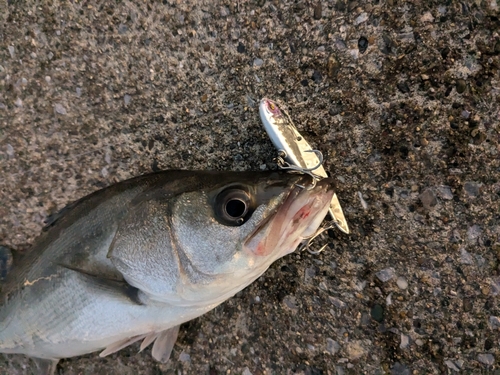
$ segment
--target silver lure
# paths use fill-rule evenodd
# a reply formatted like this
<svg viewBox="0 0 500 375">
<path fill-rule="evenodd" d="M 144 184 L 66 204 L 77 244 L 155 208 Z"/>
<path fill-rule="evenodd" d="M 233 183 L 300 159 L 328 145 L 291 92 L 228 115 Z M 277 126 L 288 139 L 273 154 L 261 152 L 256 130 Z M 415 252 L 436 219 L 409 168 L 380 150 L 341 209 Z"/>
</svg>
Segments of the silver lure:
<svg viewBox="0 0 500 375">
<path fill-rule="evenodd" d="M 259 108 L 260 117 L 266 131 L 279 154 L 288 164 L 298 167 L 299 170 L 312 172 L 321 178 L 326 178 L 328 176 L 322 164 L 323 159 L 321 153 L 313 148 L 298 131 L 294 125 L 289 115 L 285 111 L 281 110 L 276 102 L 267 98 L 263 98 L 260 103 Z M 332 198 L 328 212 L 336 226 L 344 233 L 349 234 L 349 228 L 339 201 L 335 193 Z"/>
</svg>

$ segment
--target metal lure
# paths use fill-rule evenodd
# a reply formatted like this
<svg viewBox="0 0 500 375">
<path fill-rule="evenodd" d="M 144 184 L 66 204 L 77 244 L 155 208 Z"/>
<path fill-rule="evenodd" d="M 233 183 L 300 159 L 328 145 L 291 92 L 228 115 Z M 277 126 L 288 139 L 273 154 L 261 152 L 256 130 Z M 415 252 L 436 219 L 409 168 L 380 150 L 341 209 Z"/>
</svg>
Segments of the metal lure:
<svg viewBox="0 0 500 375">
<path fill-rule="evenodd" d="M 279 155 L 278 161 L 282 160 L 281 167 L 287 169 L 296 169 L 303 172 L 311 172 L 321 178 L 329 177 L 322 165 L 323 159 L 321 152 L 314 150 L 301 134 L 297 130 L 288 114 L 280 109 L 277 103 L 267 98 L 263 98 L 260 103 L 259 108 L 260 117 L 266 131 L 275 147 L 277 148 Z M 334 194 L 331 201 L 329 209 L 329 213 L 335 225 L 343 232 L 347 234 L 350 232 L 339 201 L 336 194 Z"/>
</svg>

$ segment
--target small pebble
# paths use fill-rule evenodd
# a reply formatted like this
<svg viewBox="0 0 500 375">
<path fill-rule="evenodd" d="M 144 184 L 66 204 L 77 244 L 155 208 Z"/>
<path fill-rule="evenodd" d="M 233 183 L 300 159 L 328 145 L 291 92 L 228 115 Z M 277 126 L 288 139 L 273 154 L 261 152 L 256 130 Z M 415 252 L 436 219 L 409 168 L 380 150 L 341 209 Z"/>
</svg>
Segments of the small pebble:
<svg viewBox="0 0 500 375">
<path fill-rule="evenodd" d="M 118 27 L 118 32 L 119 34 L 123 34 L 127 32 L 128 31 L 128 27 L 124 24 L 120 24 Z"/>
<path fill-rule="evenodd" d="M 384 283 L 390 280 L 396 276 L 396 274 L 394 268 L 390 267 L 388 268 L 386 268 L 376 273 L 377 278 Z"/>
<path fill-rule="evenodd" d="M 468 228 L 467 232 L 467 236 L 469 241 L 476 241 L 482 233 L 483 232 L 482 228 L 478 225 L 475 224 Z"/>
<path fill-rule="evenodd" d="M 466 81 L 462 79 L 458 79 L 456 83 L 456 89 L 457 93 L 461 94 L 464 93 L 467 87 Z"/>
<path fill-rule="evenodd" d="M 58 103 L 56 103 L 54 107 L 55 112 L 62 115 L 66 115 L 67 113 L 66 109 L 65 108 L 62 104 Z"/>
<path fill-rule="evenodd" d="M 23 107 L 23 101 L 19 98 L 17 98 L 14 104 L 15 104 L 15 106 L 19 108 Z"/>
<path fill-rule="evenodd" d="M 445 362 L 446 366 L 452 370 L 457 372 L 461 370 L 460 369 L 455 362 L 450 360 L 446 360 Z"/>
<path fill-rule="evenodd" d="M 184 362 L 189 362 L 191 359 L 189 354 L 184 351 L 182 351 L 179 356 L 179 361 Z"/>
<path fill-rule="evenodd" d="M 378 304 L 376 304 L 372 307 L 371 311 L 371 315 L 372 319 L 378 322 L 382 322 L 384 317 L 384 310 L 382 306 Z"/>
<path fill-rule="evenodd" d="M 104 167 L 103 169 L 102 167 L 101 174 L 103 178 L 107 178 L 109 175 L 109 173 L 106 167 Z"/>
<path fill-rule="evenodd" d="M 108 149 L 105 154 L 105 155 L 104 159 L 107 164 L 111 164 L 111 151 L 112 150 Z"/>
<path fill-rule="evenodd" d="M 409 336 L 402 333 L 401 334 L 400 339 L 401 337 L 400 347 L 401 349 L 405 349 L 409 346 L 410 342 L 410 338 Z"/>
<path fill-rule="evenodd" d="M 14 158 L 15 156 L 15 152 L 13 146 L 11 144 L 7 144 L 6 149 L 7 147 L 7 151 L 6 151 L 9 158 Z"/>
<path fill-rule="evenodd" d="M 469 196 L 470 197 L 476 197 L 479 195 L 480 191 L 480 184 L 474 182 L 469 181 L 464 183 L 464 189 Z"/>
<path fill-rule="evenodd" d="M 466 119 L 468 119 L 469 118 L 471 113 L 469 111 L 465 110 L 464 109 L 461 113 L 461 116 Z"/>
<path fill-rule="evenodd" d="M 340 69 L 340 64 L 338 60 L 336 58 L 333 54 L 329 56 L 327 63 L 327 69 L 328 75 L 330 78 L 334 78 L 336 77 L 338 72 Z"/>
<path fill-rule="evenodd" d="M 358 25 L 368 20 L 368 14 L 365 12 L 363 12 L 355 19 L 354 24 L 357 25 Z"/>
<path fill-rule="evenodd" d="M 429 23 L 434 21 L 434 18 L 431 12 L 425 12 L 420 19 L 421 22 L 424 23 Z"/>
<path fill-rule="evenodd" d="M 368 208 L 368 204 L 364 198 L 363 197 L 362 193 L 359 190 L 358 192 L 358 196 L 360 200 L 362 208 L 365 210 L 369 209 Z"/>
<path fill-rule="evenodd" d="M 468 252 L 467 252 L 464 247 L 460 248 L 460 263 L 463 264 L 471 265 L 475 263 L 474 262 L 472 255 Z"/>
<path fill-rule="evenodd" d="M 494 296 L 496 296 L 500 294 L 500 278 L 496 278 L 491 281 L 491 294 Z"/>
<path fill-rule="evenodd" d="M 253 63 L 255 65 L 253 66 L 259 67 L 263 65 L 264 61 L 262 59 L 258 58 L 256 58 Z"/>
<path fill-rule="evenodd" d="M 239 41 L 237 48 L 237 52 L 240 53 L 244 53 L 246 50 L 245 46 L 240 42 Z"/>
<path fill-rule="evenodd" d="M 221 7 L 220 11 L 220 15 L 221 17 L 225 17 L 229 16 L 230 12 L 228 8 L 226 7 Z"/>
<path fill-rule="evenodd" d="M 296 298 L 293 296 L 285 296 L 283 300 L 284 304 L 290 309 L 293 310 L 297 310 L 298 308 L 297 304 L 296 303 Z"/>
<path fill-rule="evenodd" d="M 496 329 L 500 328 L 500 317 L 494 316 L 490 316 L 489 319 L 489 324 L 491 328 L 492 329 Z"/>
<path fill-rule="evenodd" d="M 494 354 L 488 353 L 485 354 L 481 353 L 483 354 L 478 354 L 477 359 L 480 362 L 488 366 L 490 366 L 494 364 L 495 362 L 495 357 L 492 355 Z"/>
<path fill-rule="evenodd" d="M 16 57 L 15 56 L 15 51 L 14 46 L 8 46 L 8 50 L 11 57 L 12 58 Z"/>
<path fill-rule="evenodd" d="M 316 83 L 320 83 L 322 80 L 322 74 L 318 71 L 315 70 L 313 73 L 312 77 L 311 77 L 314 82 Z"/>
<path fill-rule="evenodd" d="M 370 314 L 363 312 L 360 319 L 360 326 L 361 326 L 365 327 L 369 325 L 371 321 L 370 316 Z"/>
<path fill-rule="evenodd" d="M 437 191 L 439 198 L 446 200 L 452 200 L 453 198 L 453 194 L 450 187 L 448 186 L 442 185 L 437 187 Z"/>
<path fill-rule="evenodd" d="M 464 298 L 462 304 L 463 302 L 463 308 L 465 312 L 470 312 L 473 308 L 473 301 L 469 298 Z"/>
<path fill-rule="evenodd" d="M 313 15 L 314 19 L 319 20 L 322 18 L 322 6 L 321 1 L 318 1 L 316 5 L 314 6 L 314 10 Z"/>
<path fill-rule="evenodd" d="M 304 278 L 305 283 L 311 283 L 313 279 L 316 275 L 316 272 L 315 267 L 309 267 L 305 269 Z"/>
<path fill-rule="evenodd" d="M 407 280 L 403 277 L 398 277 L 396 282 L 398 287 L 403 290 L 404 290 L 408 288 L 408 284 Z"/>
<path fill-rule="evenodd" d="M 252 374 L 248 367 L 245 367 L 242 373 L 242 375 L 252 375 Z"/>
<path fill-rule="evenodd" d="M 410 88 L 406 82 L 401 82 L 397 83 L 397 88 L 398 88 L 400 92 L 404 93 L 408 93 L 410 92 Z"/>
<path fill-rule="evenodd" d="M 392 368 L 391 371 L 391 375 L 409 375 L 411 374 L 410 369 L 406 366 L 398 362 L 396 362 Z"/>
<path fill-rule="evenodd" d="M 432 208 L 437 205 L 438 201 L 437 200 L 436 194 L 434 192 L 432 188 L 427 188 L 420 194 L 419 198 L 423 206 L 428 210 Z"/>
<path fill-rule="evenodd" d="M 347 352 L 349 360 L 353 361 L 358 359 L 366 355 L 366 350 L 363 346 L 361 342 L 362 341 L 349 341 L 347 345 Z"/>
<path fill-rule="evenodd" d="M 326 348 L 329 353 L 333 355 L 334 355 L 340 350 L 340 346 L 338 342 L 330 338 L 327 338 L 326 341 Z"/>
<path fill-rule="evenodd" d="M 361 54 L 362 54 L 367 51 L 368 45 L 368 39 L 365 37 L 363 36 L 359 38 L 358 43 L 358 49 Z"/>
<path fill-rule="evenodd" d="M 335 306 L 340 309 L 344 309 L 346 307 L 346 303 L 335 297 L 331 296 L 329 296 L 329 299 L 331 303 Z"/>
</svg>

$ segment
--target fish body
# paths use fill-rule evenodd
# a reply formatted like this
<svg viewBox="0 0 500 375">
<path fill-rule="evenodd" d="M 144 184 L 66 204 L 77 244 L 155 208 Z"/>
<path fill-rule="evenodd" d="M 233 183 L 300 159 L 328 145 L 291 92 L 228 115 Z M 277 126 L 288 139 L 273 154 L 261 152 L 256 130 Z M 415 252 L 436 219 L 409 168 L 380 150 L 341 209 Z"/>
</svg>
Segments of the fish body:
<svg viewBox="0 0 500 375">
<path fill-rule="evenodd" d="M 55 217 L 20 264 L 15 265 L 2 288 L 0 296 L 0 352 L 22 354 L 56 363 L 61 358 L 71 357 L 105 349 L 100 355 L 107 355 L 141 339 L 141 349 L 154 342 L 152 356 L 161 361 L 167 360 L 176 338 L 179 325 L 209 311 L 254 281 L 277 259 L 293 251 L 303 239 L 315 233 L 326 213 L 333 193 L 331 179 L 320 180 L 312 189 L 302 188 L 309 176 L 280 172 L 227 172 L 165 171 L 131 179 L 98 191 L 70 205 Z"/>
</svg>

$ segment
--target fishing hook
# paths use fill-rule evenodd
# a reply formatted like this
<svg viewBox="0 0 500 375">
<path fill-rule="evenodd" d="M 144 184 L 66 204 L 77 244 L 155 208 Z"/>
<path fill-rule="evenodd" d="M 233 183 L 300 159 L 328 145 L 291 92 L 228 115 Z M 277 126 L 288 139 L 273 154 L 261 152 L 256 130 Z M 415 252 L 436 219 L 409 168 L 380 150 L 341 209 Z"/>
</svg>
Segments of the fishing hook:
<svg viewBox="0 0 500 375">
<path fill-rule="evenodd" d="M 335 223 L 334 221 L 330 221 L 327 225 L 318 229 L 314 234 L 307 238 L 307 242 L 303 243 L 299 251 L 306 250 L 311 254 L 313 255 L 317 255 L 323 251 L 327 246 L 328 244 L 323 245 L 320 249 L 315 251 L 310 248 L 313 241 L 324 232 L 329 230 L 335 228 Z"/>
<path fill-rule="evenodd" d="M 311 168 L 305 168 L 294 165 L 289 163 L 285 161 L 286 156 L 286 152 L 283 150 L 279 150 L 278 154 L 277 163 L 280 169 L 296 171 L 311 176 L 312 180 L 312 184 L 307 186 L 308 191 L 312 189 L 316 186 L 317 181 L 321 179 L 321 177 L 311 172 L 319 168 L 322 164 L 324 160 L 323 155 L 319 150 L 309 150 L 303 152 L 314 152 L 319 160 L 318 164 Z M 304 185 L 297 184 L 297 186 L 302 188 L 307 188 Z"/>
</svg>

